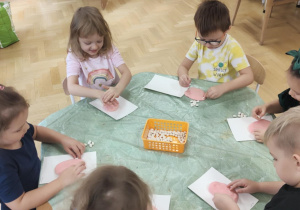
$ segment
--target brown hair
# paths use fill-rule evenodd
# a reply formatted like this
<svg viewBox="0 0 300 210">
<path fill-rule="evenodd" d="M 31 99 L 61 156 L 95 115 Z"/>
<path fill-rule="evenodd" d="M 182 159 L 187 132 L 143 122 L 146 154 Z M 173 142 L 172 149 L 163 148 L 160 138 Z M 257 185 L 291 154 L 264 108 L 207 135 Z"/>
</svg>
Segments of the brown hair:
<svg viewBox="0 0 300 210">
<path fill-rule="evenodd" d="M 230 18 L 229 11 L 225 4 L 215 0 L 205 0 L 199 5 L 197 10 L 194 16 L 195 25 L 198 31 L 200 32 L 201 36 L 206 36 L 220 29 L 223 33 L 224 32 L 228 30 L 231 24 Z"/>
<path fill-rule="evenodd" d="M 5 87 L 4 85 L 0 84 L 0 134 L 8 128 L 13 120 L 23 111 L 27 108 L 29 107 L 29 105 L 26 101 L 23 96 L 21 96 L 18 92 L 17 93 L 13 87 Z"/>
<path fill-rule="evenodd" d="M 98 168 L 87 177 L 83 182 L 76 192 L 71 205 L 71 210 L 133 210 L 146 210 L 148 205 L 151 205 L 150 196 L 150 190 L 148 186 L 132 171 L 125 167 L 121 166 L 117 166 L 107 165 Z"/>
<path fill-rule="evenodd" d="M 279 117 L 272 121 L 265 133 L 264 138 L 264 143 L 266 144 L 270 141 L 271 137 L 272 139 L 278 147 L 282 149 L 286 152 L 293 153 L 296 151 L 294 150 L 300 149 L 300 129 L 299 131 L 300 123 L 300 106 L 292 108 L 280 115 Z"/>
<path fill-rule="evenodd" d="M 70 35 L 68 45 L 68 51 L 71 50 L 79 59 L 84 60 L 90 56 L 80 48 L 79 37 L 87 38 L 87 37 L 96 33 L 100 36 L 104 36 L 103 45 L 99 52 L 99 56 L 105 54 L 112 49 L 112 38 L 111 33 L 109 27 L 107 23 L 100 12 L 96 7 L 91 7 L 88 6 L 84 7 L 80 7 L 75 13 L 72 19 L 70 26 Z"/>
</svg>

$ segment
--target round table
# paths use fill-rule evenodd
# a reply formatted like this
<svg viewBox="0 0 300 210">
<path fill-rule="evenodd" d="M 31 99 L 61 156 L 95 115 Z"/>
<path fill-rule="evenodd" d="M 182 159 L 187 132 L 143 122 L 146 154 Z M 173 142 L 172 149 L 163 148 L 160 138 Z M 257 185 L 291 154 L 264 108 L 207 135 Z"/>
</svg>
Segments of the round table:
<svg viewBox="0 0 300 210">
<path fill-rule="evenodd" d="M 57 112 L 46 118 L 40 125 L 47 127 L 86 143 L 90 140 L 96 143 L 92 148 L 87 147 L 85 151 L 97 151 L 97 165 L 113 164 L 125 166 L 137 173 L 150 187 L 154 194 L 162 194 L 171 195 L 170 210 L 183 210 L 212 209 L 208 204 L 187 188 L 188 186 L 205 173 L 209 168 L 213 167 L 231 180 L 242 178 L 246 178 L 258 181 L 272 181 L 279 180 L 272 163 L 272 159 L 266 146 L 253 141 L 238 142 L 234 139 L 226 119 L 231 117 L 239 112 L 243 112 L 249 116 L 253 107 L 263 103 L 260 97 L 250 88 L 244 88 L 228 93 L 217 99 L 200 101 L 198 107 L 191 107 L 189 98 L 184 96 L 180 98 L 145 89 L 143 88 L 152 78 L 155 74 L 147 72 L 134 75 L 130 83 L 122 93 L 123 97 L 138 106 L 138 109 L 127 116 L 117 121 L 89 104 L 92 99 L 84 99 Z M 154 118 L 189 122 L 189 132 L 185 150 L 183 154 L 150 150 L 145 150 L 141 137 L 147 118 Z M 68 209 L 71 197 L 70 190 L 66 189 L 49 201 L 54 209 Z M 48 144 L 42 144 L 42 157 L 54 155 L 67 154 L 60 145 Z M 196 79 L 192 79 L 191 86 L 206 90 L 210 87 L 216 85 L 216 83 Z M 262 209 L 272 196 L 258 193 L 253 195 L 260 200 L 252 209 Z M 174 76 L 161 75 L 171 78 L 178 78 Z"/>
</svg>

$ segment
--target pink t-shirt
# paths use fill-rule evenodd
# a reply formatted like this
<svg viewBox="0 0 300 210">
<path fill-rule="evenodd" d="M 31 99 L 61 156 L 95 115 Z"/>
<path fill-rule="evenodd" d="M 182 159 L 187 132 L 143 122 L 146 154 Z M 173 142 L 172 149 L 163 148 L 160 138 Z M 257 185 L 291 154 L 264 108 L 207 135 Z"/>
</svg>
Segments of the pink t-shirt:
<svg viewBox="0 0 300 210">
<path fill-rule="evenodd" d="M 79 77 L 79 84 L 86 87 L 103 90 L 102 85 L 110 86 L 115 85 L 120 81 L 119 77 L 115 69 L 117 67 L 124 63 L 123 59 L 118 49 L 114 45 L 112 49 L 107 55 L 99 56 L 96 58 L 89 58 L 81 62 L 76 55 L 71 52 L 68 53 L 66 60 L 67 77 L 75 75 Z"/>
</svg>

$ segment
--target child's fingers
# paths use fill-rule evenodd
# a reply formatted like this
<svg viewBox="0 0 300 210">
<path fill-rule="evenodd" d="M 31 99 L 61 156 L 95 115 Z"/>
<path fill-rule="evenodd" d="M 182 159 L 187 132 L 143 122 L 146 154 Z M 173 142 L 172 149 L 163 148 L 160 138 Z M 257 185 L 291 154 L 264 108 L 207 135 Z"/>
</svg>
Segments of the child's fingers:
<svg viewBox="0 0 300 210">
<path fill-rule="evenodd" d="M 81 158 L 81 153 L 82 155 L 81 149 L 76 145 L 74 145 L 71 149 L 76 156 L 76 157 Z"/>
<path fill-rule="evenodd" d="M 81 159 L 81 155 L 83 154 L 84 150 L 84 148 L 81 148 L 81 145 L 77 145 L 79 146 L 76 146 L 78 150 L 78 152 L 74 151 L 77 157 L 77 158 Z"/>
<path fill-rule="evenodd" d="M 111 87 L 110 86 L 102 85 L 101 87 L 107 90 Z"/>
<path fill-rule="evenodd" d="M 75 165 L 75 172 L 77 175 L 81 173 L 82 171 L 86 169 L 86 165 L 84 161 L 80 162 Z"/>
<path fill-rule="evenodd" d="M 232 182 L 228 185 L 228 186 L 230 190 L 233 190 L 239 187 L 244 187 L 243 181 L 241 180 L 236 180 Z"/>
<path fill-rule="evenodd" d="M 66 152 L 72 156 L 74 158 L 76 158 L 77 157 L 75 153 L 71 148 L 67 148 L 66 151 Z"/>
</svg>

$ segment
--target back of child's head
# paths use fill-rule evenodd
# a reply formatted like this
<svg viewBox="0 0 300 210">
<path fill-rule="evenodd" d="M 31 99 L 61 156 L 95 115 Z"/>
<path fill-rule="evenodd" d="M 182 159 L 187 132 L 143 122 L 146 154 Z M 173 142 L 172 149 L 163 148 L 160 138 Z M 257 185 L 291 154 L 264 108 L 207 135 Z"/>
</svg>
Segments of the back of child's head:
<svg viewBox="0 0 300 210">
<path fill-rule="evenodd" d="M 300 47 L 298 51 L 294 50 L 292 50 L 285 53 L 288 55 L 290 55 L 294 57 L 294 59 L 293 59 L 291 64 L 288 70 L 291 75 L 299 79 L 300 79 Z"/>
<path fill-rule="evenodd" d="M 26 101 L 23 96 L 22 96 L 17 92 L 16 92 L 14 88 L 10 87 L 5 87 L 4 85 L 0 84 L 0 134 L 7 129 L 8 129 L 11 123 L 15 118 L 19 116 L 19 114 L 29 107 L 28 103 Z"/>
<path fill-rule="evenodd" d="M 70 50 L 74 53 L 81 59 L 86 59 L 90 56 L 80 48 L 79 38 L 86 38 L 95 34 L 97 34 L 104 37 L 103 44 L 102 48 L 98 51 L 100 55 L 106 54 L 112 47 L 112 38 L 111 33 L 109 27 L 107 23 L 100 12 L 96 7 L 91 7 L 87 6 L 85 7 L 81 7 L 77 10 L 73 16 L 70 26 L 70 35 L 68 45 L 68 50 Z"/>
<path fill-rule="evenodd" d="M 264 143 L 266 144 L 270 141 L 274 141 L 275 145 L 279 148 L 283 150 L 288 154 L 295 153 L 295 151 L 299 150 L 300 148 L 300 106 L 292 108 L 291 108 L 287 111 L 283 113 L 278 117 L 274 120 L 271 123 L 265 133 L 264 138 Z"/>
<path fill-rule="evenodd" d="M 125 167 L 121 166 L 115 166 L 109 165 L 107 166 L 103 166 L 98 168 L 87 177 L 83 182 L 76 192 L 71 206 L 71 210 L 141 210 L 147 210 L 148 205 L 151 205 L 150 196 L 150 190 L 148 186 L 132 171 Z"/>
<path fill-rule="evenodd" d="M 207 36 L 211 33 L 221 30 L 223 32 L 227 31 L 230 27 L 231 23 L 229 12 L 229 11 L 226 5 L 221 2 L 214 0 L 205 0 L 199 5 L 194 17 L 195 25 L 197 29 L 200 33 L 202 37 Z"/>
</svg>

